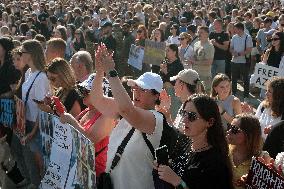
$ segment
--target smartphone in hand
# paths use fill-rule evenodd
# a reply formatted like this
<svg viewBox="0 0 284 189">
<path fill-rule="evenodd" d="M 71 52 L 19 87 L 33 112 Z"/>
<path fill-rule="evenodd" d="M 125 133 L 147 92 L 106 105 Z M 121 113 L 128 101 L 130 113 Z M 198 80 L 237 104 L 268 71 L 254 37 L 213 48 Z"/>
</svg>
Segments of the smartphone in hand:
<svg viewBox="0 0 284 189">
<path fill-rule="evenodd" d="M 163 146 L 156 149 L 155 150 L 155 155 L 158 165 L 169 165 L 169 161 L 168 148 L 166 145 Z"/>
<path fill-rule="evenodd" d="M 52 99 L 56 107 L 56 111 L 60 114 L 63 114 L 65 111 L 64 106 L 61 102 L 58 97 L 54 96 L 53 95 Z"/>
</svg>

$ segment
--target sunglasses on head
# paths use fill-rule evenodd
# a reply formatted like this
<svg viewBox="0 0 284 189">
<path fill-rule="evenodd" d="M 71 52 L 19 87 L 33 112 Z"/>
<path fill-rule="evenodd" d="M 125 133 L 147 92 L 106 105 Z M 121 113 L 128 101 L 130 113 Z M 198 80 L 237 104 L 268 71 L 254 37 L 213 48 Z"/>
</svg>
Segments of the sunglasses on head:
<svg viewBox="0 0 284 189">
<path fill-rule="evenodd" d="M 233 134 L 237 134 L 241 132 L 241 129 L 238 127 L 234 125 L 228 123 L 227 126 L 228 126 L 227 130 Z"/>
<path fill-rule="evenodd" d="M 192 122 L 196 120 L 200 119 L 197 114 L 196 112 L 188 112 L 184 110 L 181 110 L 180 113 L 181 114 L 183 118 L 187 118 L 190 122 Z"/>
</svg>

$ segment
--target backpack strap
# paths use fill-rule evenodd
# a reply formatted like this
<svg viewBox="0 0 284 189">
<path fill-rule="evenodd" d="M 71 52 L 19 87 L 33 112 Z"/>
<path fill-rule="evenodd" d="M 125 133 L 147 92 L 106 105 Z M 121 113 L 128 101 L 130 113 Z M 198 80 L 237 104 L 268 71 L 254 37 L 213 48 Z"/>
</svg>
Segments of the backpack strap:
<svg viewBox="0 0 284 189">
<path fill-rule="evenodd" d="M 148 139 L 146 133 L 142 133 L 143 138 L 147 145 L 149 149 L 150 150 L 154 160 L 155 160 L 155 152 L 154 148 L 152 144 Z"/>
<path fill-rule="evenodd" d="M 125 148 L 130 139 L 134 133 L 135 129 L 133 126 L 121 143 L 119 147 L 118 147 L 116 152 L 115 155 L 114 160 L 113 158 L 109 173 L 116 167 L 121 158 Z"/>
<path fill-rule="evenodd" d="M 39 75 L 41 72 L 42 71 L 38 72 L 30 86 L 26 94 L 26 97 L 24 103 L 26 107 L 28 99 L 28 98 L 32 87 L 36 79 Z"/>
</svg>

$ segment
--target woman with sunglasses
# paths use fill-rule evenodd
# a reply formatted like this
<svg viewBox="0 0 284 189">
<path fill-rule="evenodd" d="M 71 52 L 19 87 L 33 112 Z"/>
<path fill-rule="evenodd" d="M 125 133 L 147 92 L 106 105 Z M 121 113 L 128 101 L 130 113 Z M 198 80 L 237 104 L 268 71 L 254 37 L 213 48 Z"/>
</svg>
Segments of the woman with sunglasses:
<svg viewBox="0 0 284 189">
<path fill-rule="evenodd" d="M 48 79 L 46 74 L 44 70 L 46 64 L 45 59 L 44 52 L 40 42 L 36 40 L 27 40 L 22 44 L 21 49 L 21 59 L 22 63 L 28 65 L 29 67 L 25 74 L 25 80 L 22 86 L 22 99 L 26 106 L 26 135 L 22 141 L 31 152 L 34 158 L 31 159 L 30 155 L 24 154 L 25 161 L 29 162 L 27 166 L 29 170 L 29 176 L 33 185 L 39 186 L 41 180 L 41 176 L 43 176 L 43 165 L 41 143 L 41 139 L 38 127 L 39 123 L 38 124 L 39 119 L 38 115 L 40 110 L 35 100 L 38 101 L 43 101 L 45 97 L 50 91 L 50 87 Z M 36 169 L 33 169 L 35 165 Z"/>
<path fill-rule="evenodd" d="M 272 35 L 272 44 L 270 48 L 264 53 L 262 62 L 266 63 L 267 65 L 272 66 L 278 68 L 280 67 L 280 63 L 284 69 L 284 57 L 283 59 L 284 51 L 284 33 L 282 32 L 277 32 Z"/>
<path fill-rule="evenodd" d="M 71 48 L 73 52 L 74 53 L 75 53 L 81 50 L 85 50 L 86 49 L 86 45 L 84 36 L 82 31 L 80 30 L 82 29 L 76 29 L 75 33 L 75 37 L 72 42 L 71 44 Z"/>
<path fill-rule="evenodd" d="M 187 33 L 186 32 L 182 32 L 179 36 L 179 38 L 178 38 L 180 42 L 179 51 L 179 57 L 185 69 L 191 69 L 192 67 L 189 60 L 191 60 L 193 58 L 194 52 L 192 46 L 190 46 L 192 40 L 191 36 Z"/>
<path fill-rule="evenodd" d="M 77 129 L 87 137 L 94 143 L 95 153 L 95 163 L 96 177 L 98 178 L 102 172 L 104 172 L 106 167 L 107 153 L 109 140 L 109 136 L 111 132 L 114 127 L 114 120 L 103 115 L 92 105 L 91 101 L 91 97 L 90 93 L 92 88 L 92 84 L 95 79 L 95 74 L 91 74 L 87 79 L 78 85 L 78 89 L 81 94 L 83 98 L 83 103 L 88 107 L 79 114 L 79 115 L 75 117 L 68 113 L 63 113 L 60 117 L 61 122 L 66 123 L 66 122 L 73 126 Z M 104 95 L 109 96 L 111 95 L 110 87 L 108 81 L 104 78 L 103 83 Z"/>
<path fill-rule="evenodd" d="M 261 155 L 262 149 L 261 127 L 257 117 L 256 117 L 251 114 L 239 114 L 232 120 L 231 124 L 228 124 L 229 128 L 227 132 L 227 139 L 229 146 L 230 151 L 229 156 L 231 160 L 233 173 L 233 182 L 235 189 L 240 189 L 245 187 L 239 184 L 241 184 L 240 180 L 242 176 L 248 174 L 253 155 L 256 157 Z"/>
<path fill-rule="evenodd" d="M 169 44 L 174 44 L 179 45 L 180 43 L 179 38 L 178 40 L 180 32 L 179 30 L 179 26 L 177 24 L 173 24 L 170 29 L 171 36 L 168 37 L 167 42 Z"/>
<path fill-rule="evenodd" d="M 84 107 L 82 100 L 76 88 L 76 82 L 75 75 L 71 66 L 68 62 L 61 58 L 56 58 L 51 61 L 51 63 L 47 65 L 46 70 L 47 76 L 51 84 L 51 86 L 55 88 L 55 92 L 54 95 L 58 97 L 65 107 L 67 112 L 74 116 L 77 116 L 81 112 Z M 43 111 L 47 111 L 53 113 L 53 111 L 50 106 L 49 104 L 39 104 L 39 107 L 43 107 L 42 109 Z"/>
<path fill-rule="evenodd" d="M 223 124 L 224 130 L 227 130 L 227 123 L 231 123 L 231 120 L 232 122 L 234 116 L 239 114 L 242 113 L 241 103 L 239 99 L 240 98 L 238 98 L 231 94 L 231 82 L 228 76 L 224 74 L 220 73 L 213 78 L 211 90 L 211 97 L 215 98 L 217 101 Z"/>
<path fill-rule="evenodd" d="M 191 144 L 181 163 L 185 165 L 186 169 L 182 171 L 182 175 L 177 175 L 169 166 L 163 165 L 159 165 L 157 168 L 161 179 L 171 184 L 178 189 L 199 189 L 203 188 L 218 189 L 233 189 L 231 163 L 228 156 L 228 147 L 222 125 L 218 107 L 214 99 L 202 94 L 193 94 L 183 105 L 182 112 L 184 128 L 184 134 L 191 138 Z"/>
</svg>

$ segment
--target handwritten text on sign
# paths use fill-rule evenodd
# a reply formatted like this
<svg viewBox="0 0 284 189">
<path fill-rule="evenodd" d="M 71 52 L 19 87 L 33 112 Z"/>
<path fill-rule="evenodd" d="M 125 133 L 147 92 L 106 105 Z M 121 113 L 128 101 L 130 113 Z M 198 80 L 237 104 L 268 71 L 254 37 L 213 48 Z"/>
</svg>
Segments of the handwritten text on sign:
<svg viewBox="0 0 284 189">
<path fill-rule="evenodd" d="M 273 170 L 267 167 L 266 165 L 259 161 L 255 158 L 253 158 L 252 162 L 248 176 L 246 185 L 246 189 L 283 189 L 284 187 L 284 179 Z"/>
<path fill-rule="evenodd" d="M 258 63 L 257 65 L 256 63 L 254 75 L 252 79 L 252 83 L 254 83 L 256 87 L 263 88 L 261 89 L 266 89 L 266 85 L 267 81 L 271 80 L 273 77 L 277 76 L 284 77 L 284 70 L 261 63 Z"/>
<path fill-rule="evenodd" d="M 14 123 L 14 116 L 15 110 L 14 112 L 15 107 L 14 102 L 12 99 L 0 99 L 0 124 L 4 124 L 3 125 L 11 128 Z"/>
</svg>

